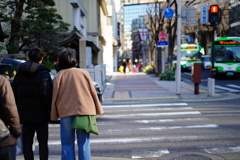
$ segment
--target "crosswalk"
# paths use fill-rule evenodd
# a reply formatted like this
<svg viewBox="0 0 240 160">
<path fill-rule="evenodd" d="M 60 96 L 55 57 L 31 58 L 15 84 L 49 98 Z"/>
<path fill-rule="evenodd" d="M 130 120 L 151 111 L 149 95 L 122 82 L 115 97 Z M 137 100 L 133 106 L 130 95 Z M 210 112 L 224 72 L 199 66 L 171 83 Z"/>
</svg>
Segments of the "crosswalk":
<svg viewBox="0 0 240 160">
<path fill-rule="evenodd" d="M 213 122 L 207 117 L 186 103 L 166 103 L 164 104 L 153 104 L 119 105 L 109 105 L 103 106 L 105 113 L 102 115 L 97 117 L 97 122 L 100 133 L 100 135 L 91 135 L 91 147 L 92 153 L 102 156 L 123 157 L 133 159 L 141 159 L 159 157 L 170 154 L 178 150 L 191 149 L 204 153 L 213 153 L 215 154 L 225 152 L 229 153 L 234 152 L 240 152 L 240 145 L 220 144 L 224 137 L 233 138 L 233 134 L 222 131 L 221 125 Z M 60 141 L 56 139 L 59 133 L 59 124 L 53 124 L 49 127 L 51 131 L 49 145 L 55 148 L 60 146 Z"/>
<path fill-rule="evenodd" d="M 236 93 L 236 92 L 240 93 L 240 85 L 228 84 L 227 84 L 223 86 L 217 85 L 214 86 L 216 87 L 214 88 L 219 89 L 226 92 L 232 92 Z"/>
</svg>

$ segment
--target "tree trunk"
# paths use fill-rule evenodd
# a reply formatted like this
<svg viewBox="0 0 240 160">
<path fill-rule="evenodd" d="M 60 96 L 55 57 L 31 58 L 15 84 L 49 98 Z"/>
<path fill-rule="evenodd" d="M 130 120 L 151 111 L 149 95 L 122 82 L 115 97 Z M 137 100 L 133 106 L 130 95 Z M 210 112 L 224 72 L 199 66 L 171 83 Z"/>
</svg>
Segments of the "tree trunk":
<svg viewBox="0 0 240 160">
<path fill-rule="evenodd" d="M 19 46 L 21 35 L 21 20 L 23 12 L 23 7 L 26 0 L 20 0 L 16 2 L 16 10 L 12 21 L 11 22 L 11 32 L 9 42 L 7 46 L 8 54 L 14 54 L 19 53 Z"/>
</svg>

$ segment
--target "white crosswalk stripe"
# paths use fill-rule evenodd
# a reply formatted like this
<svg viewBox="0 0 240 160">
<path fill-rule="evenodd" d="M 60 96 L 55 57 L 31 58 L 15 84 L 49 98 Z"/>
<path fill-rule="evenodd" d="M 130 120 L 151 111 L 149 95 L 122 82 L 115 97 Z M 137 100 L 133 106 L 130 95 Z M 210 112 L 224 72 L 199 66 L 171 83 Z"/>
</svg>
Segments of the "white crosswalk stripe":
<svg viewBox="0 0 240 160">
<path fill-rule="evenodd" d="M 97 116 L 97 122 L 100 133 L 98 136 L 93 135 L 90 140 L 93 151 L 97 152 L 100 146 L 108 149 L 104 152 L 118 152 L 118 149 L 127 148 L 132 159 L 141 159 L 155 157 L 159 157 L 171 153 L 171 145 L 179 145 L 188 143 L 193 143 L 216 140 L 220 140 L 223 138 L 214 132 L 222 127 L 213 123 L 200 112 L 191 107 L 186 103 L 169 103 L 167 104 L 153 104 L 123 105 L 103 106 L 105 112 L 103 115 Z M 223 151 L 230 152 L 240 152 L 240 146 L 221 146 L 217 145 L 195 147 L 201 152 L 218 154 Z M 50 124 L 50 129 L 55 132 L 50 134 L 49 146 L 57 147 L 61 145 L 60 140 L 56 140 L 56 137 L 59 132 L 59 124 Z M 224 136 L 231 138 L 232 134 L 227 134 Z M 160 147 L 155 147 L 155 144 L 161 144 Z M 206 134 L 210 131 L 216 134 Z M 154 147 L 149 147 L 147 144 L 152 144 Z"/>
<path fill-rule="evenodd" d="M 233 89 L 228 87 L 218 86 L 220 85 L 215 85 L 215 88 L 218 89 L 224 90 L 230 92 L 240 92 L 240 90 Z"/>
<path fill-rule="evenodd" d="M 240 89 L 240 86 L 239 85 L 230 84 L 226 85 L 226 86 L 235 88 Z"/>
</svg>

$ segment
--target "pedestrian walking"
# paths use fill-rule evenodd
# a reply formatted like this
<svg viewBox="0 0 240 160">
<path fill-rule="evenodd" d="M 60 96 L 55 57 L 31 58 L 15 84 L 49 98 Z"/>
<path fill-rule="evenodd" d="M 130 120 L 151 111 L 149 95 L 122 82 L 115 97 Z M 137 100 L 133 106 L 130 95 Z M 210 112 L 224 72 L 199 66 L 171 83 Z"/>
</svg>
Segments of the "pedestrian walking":
<svg viewBox="0 0 240 160">
<path fill-rule="evenodd" d="M 126 73 L 127 64 L 126 59 L 123 59 L 123 63 L 122 64 L 123 68 L 123 72 Z"/>
<path fill-rule="evenodd" d="M 129 59 L 128 64 L 128 66 L 127 64 L 130 74 L 132 72 L 133 68 L 133 64 L 131 60 L 132 59 Z"/>
<path fill-rule="evenodd" d="M 9 129 L 11 135 L 7 137 L 7 138 L 0 142 L 0 159 L 3 160 L 16 160 L 16 145 L 17 139 L 21 134 L 21 129 L 19 117 L 17 109 L 15 102 L 15 100 L 11 85 L 8 79 L 1 75 L 0 76 L 0 117 Z"/>
<path fill-rule="evenodd" d="M 92 81 L 88 72 L 79 68 L 75 68 L 76 64 L 76 60 L 72 53 L 65 51 L 60 54 L 58 61 L 58 65 L 60 70 L 54 78 L 53 96 L 52 101 L 51 116 L 51 120 L 58 120 L 60 117 L 60 126 L 61 142 L 62 150 L 61 154 L 62 156 L 62 160 L 75 160 L 75 133 L 77 137 L 78 153 L 79 160 L 91 160 L 90 143 L 90 135 L 85 130 L 75 129 L 72 128 L 72 124 L 74 119 L 77 115 L 93 115 L 102 114 L 103 110 L 100 103 L 95 89 Z"/>
<path fill-rule="evenodd" d="M 39 154 L 40 160 L 47 160 L 49 151 L 48 146 L 48 124 L 50 120 L 50 114 L 52 94 L 52 90 L 53 86 L 52 81 L 50 74 L 49 75 L 50 70 L 42 64 L 43 59 L 44 55 L 41 49 L 36 47 L 30 49 L 28 53 L 28 57 L 30 61 L 20 64 L 13 82 L 13 88 L 16 100 L 16 103 L 19 111 L 20 121 L 23 126 L 23 152 L 25 160 L 33 160 L 34 156 L 32 146 L 33 146 L 34 134 L 36 133 L 39 144 Z"/>
</svg>

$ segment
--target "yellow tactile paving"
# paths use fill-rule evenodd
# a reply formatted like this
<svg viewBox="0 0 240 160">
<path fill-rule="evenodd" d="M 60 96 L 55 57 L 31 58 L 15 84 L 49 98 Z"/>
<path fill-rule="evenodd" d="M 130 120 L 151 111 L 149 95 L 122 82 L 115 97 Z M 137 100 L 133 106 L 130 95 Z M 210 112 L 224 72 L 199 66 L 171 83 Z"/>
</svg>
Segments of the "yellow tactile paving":
<svg viewBox="0 0 240 160">
<path fill-rule="evenodd" d="M 130 96 L 128 91 L 115 91 L 114 99 L 126 100 L 130 100 Z"/>
<path fill-rule="evenodd" d="M 187 89 L 193 91 L 194 91 L 194 87 L 190 87 L 192 86 L 188 87 L 182 87 L 183 89 Z M 205 90 L 199 89 L 199 92 L 208 92 Z"/>
</svg>

